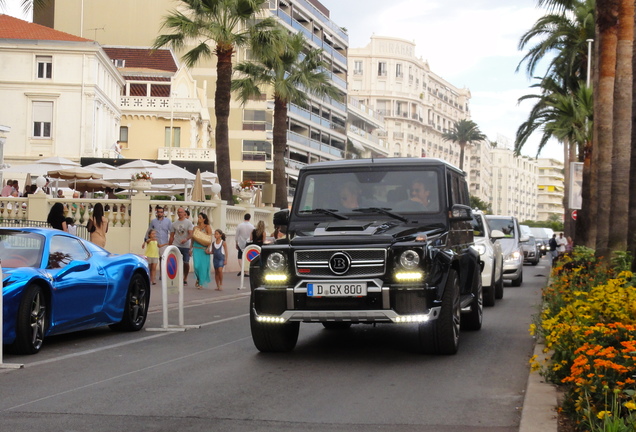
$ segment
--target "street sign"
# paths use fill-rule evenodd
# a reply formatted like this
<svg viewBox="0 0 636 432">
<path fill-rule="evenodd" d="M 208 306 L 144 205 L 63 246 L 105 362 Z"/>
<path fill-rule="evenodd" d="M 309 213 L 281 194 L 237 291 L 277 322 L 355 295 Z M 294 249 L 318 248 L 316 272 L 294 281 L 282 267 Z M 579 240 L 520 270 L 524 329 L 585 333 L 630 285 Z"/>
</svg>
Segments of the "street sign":
<svg viewBox="0 0 636 432">
<path fill-rule="evenodd" d="M 573 210 L 571 214 L 572 219 L 576 221 L 577 219 L 577 210 Z"/>
</svg>

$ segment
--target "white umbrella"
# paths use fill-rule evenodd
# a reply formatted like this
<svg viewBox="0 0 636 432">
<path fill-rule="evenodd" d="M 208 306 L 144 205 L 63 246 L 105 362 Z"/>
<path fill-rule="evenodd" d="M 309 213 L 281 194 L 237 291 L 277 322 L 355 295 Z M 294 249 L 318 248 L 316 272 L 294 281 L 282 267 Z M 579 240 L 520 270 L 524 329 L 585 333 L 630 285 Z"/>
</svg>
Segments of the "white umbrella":
<svg viewBox="0 0 636 432">
<path fill-rule="evenodd" d="M 47 172 L 47 176 L 51 178 L 64 179 L 68 180 L 87 179 L 99 179 L 103 178 L 103 174 L 85 168 L 79 167 L 72 167 L 54 170 Z"/>
<path fill-rule="evenodd" d="M 102 179 L 83 179 L 81 180 L 76 180 L 74 184 L 76 190 L 83 192 L 89 192 L 102 191 L 108 188 L 117 188 L 117 185 Z"/>
<path fill-rule="evenodd" d="M 162 165 L 155 169 L 150 169 L 153 179 L 153 183 L 169 183 L 180 184 L 185 183 L 185 180 L 194 181 L 196 177 L 195 175 L 185 169 L 173 164 L 169 163 L 168 164 Z"/>
<path fill-rule="evenodd" d="M 81 165 L 77 163 L 64 158 L 55 157 L 53 158 L 46 158 L 33 163 L 21 165 L 16 165 L 2 170 L 3 173 L 18 173 L 31 174 L 37 176 L 42 176 L 46 175 L 48 171 L 59 170 L 59 169 L 70 168 L 75 166 L 79 167 Z"/>
<path fill-rule="evenodd" d="M 119 169 L 134 169 L 140 171 L 146 171 L 154 168 L 158 168 L 160 165 L 156 163 L 145 160 L 139 159 L 119 166 Z"/>
<path fill-rule="evenodd" d="M 211 183 L 217 183 L 218 181 L 218 176 L 216 173 L 208 171 L 205 171 L 201 173 L 201 176 L 202 180 L 206 180 L 210 182 Z"/>
</svg>

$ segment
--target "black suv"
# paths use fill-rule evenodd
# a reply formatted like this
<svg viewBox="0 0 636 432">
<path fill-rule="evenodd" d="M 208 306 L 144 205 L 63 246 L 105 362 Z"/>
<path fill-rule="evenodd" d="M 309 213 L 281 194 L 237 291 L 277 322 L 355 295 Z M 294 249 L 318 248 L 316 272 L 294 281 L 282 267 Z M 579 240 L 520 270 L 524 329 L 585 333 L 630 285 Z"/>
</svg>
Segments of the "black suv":
<svg viewBox="0 0 636 432">
<path fill-rule="evenodd" d="M 260 351 L 290 351 L 296 346 L 300 322 L 321 323 L 326 329 L 345 329 L 357 323 L 384 323 L 417 324 L 419 328 L 416 349 L 425 353 L 454 354 L 458 350 L 460 329 L 479 330 L 482 323 L 482 291 L 479 255 L 474 247 L 468 189 L 463 172 L 439 159 L 384 158 L 333 161 L 311 164 L 301 169 L 292 209 L 276 213 L 273 221 L 287 232 L 287 237 L 262 247 L 260 258 L 253 260 L 250 267 L 251 282 L 250 320 L 253 342 Z"/>
</svg>

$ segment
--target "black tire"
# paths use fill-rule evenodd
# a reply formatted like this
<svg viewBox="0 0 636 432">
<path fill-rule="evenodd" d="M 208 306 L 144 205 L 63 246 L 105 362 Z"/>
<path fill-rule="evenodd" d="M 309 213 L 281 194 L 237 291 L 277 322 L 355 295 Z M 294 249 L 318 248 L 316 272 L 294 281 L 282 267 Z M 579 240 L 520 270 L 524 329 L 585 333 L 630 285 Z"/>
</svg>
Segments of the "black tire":
<svg viewBox="0 0 636 432">
<path fill-rule="evenodd" d="M 535 261 L 532 262 L 533 267 L 534 266 L 538 265 L 538 264 L 540 261 L 540 257 L 537 257 Z"/>
<path fill-rule="evenodd" d="M 495 298 L 499 300 L 503 298 L 504 294 L 504 286 L 503 273 L 503 269 L 502 272 L 499 277 L 495 285 Z M 504 269 L 503 268 L 503 263 L 502 261 L 500 268 Z"/>
<path fill-rule="evenodd" d="M 328 321 L 322 323 L 323 327 L 328 330 L 345 330 L 350 328 L 352 324 L 351 322 L 342 322 Z"/>
<path fill-rule="evenodd" d="M 483 287 L 483 305 L 486 306 L 491 307 L 495 305 L 496 293 L 496 285 L 495 276 L 496 266 L 493 267 L 490 286 L 486 287 Z"/>
<path fill-rule="evenodd" d="M 37 354 L 40 350 L 42 346 L 48 323 L 48 301 L 41 287 L 33 284 L 26 287 L 18 311 L 16 331 L 16 338 L 11 348 L 17 354 Z"/>
<path fill-rule="evenodd" d="M 140 274 L 136 272 L 133 276 L 130 282 L 125 302 L 122 320 L 118 323 L 110 325 L 110 328 L 117 331 L 138 331 L 142 329 L 146 320 L 148 312 L 150 295 L 150 287 L 147 280 Z"/>
<path fill-rule="evenodd" d="M 459 345 L 459 337 L 461 317 L 458 276 L 455 270 L 451 269 L 449 272 L 447 281 L 442 298 L 442 305 L 440 313 L 436 320 L 419 324 L 419 347 L 422 352 L 431 354 L 452 355 L 457 353 Z"/>
<path fill-rule="evenodd" d="M 521 285 L 523 281 L 523 272 L 522 270 L 518 278 L 513 280 L 512 281 L 512 286 L 518 287 L 521 286 Z"/>
<path fill-rule="evenodd" d="M 261 323 L 256 320 L 254 308 L 250 306 L 250 326 L 253 342 L 256 348 L 262 352 L 288 352 L 294 349 L 298 338 L 300 322 L 290 322 L 283 324 L 279 324 Z"/>
<path fill-rule="evenodd" d="M 469 312 L 465 313 L 461 316 L 461 329 L 471 331 L 481 330 L 483 318 L 483 288 L 481 285 L 480 281 L 477 281 L 476 286 L 473 290 L 474 298 L 471 304 Z"/>
</svg>

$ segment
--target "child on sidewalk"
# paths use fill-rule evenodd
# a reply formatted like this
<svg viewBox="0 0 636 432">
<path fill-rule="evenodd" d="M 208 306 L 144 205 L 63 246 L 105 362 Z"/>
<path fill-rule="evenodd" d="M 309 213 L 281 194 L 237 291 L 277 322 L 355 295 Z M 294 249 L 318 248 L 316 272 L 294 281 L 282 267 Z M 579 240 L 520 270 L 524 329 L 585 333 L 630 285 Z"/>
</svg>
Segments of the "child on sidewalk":
<svg viewBox="0 0 636 432">
<path fill-rule="evenodd" d="M 214 240 L 209 247 L 210 252 L 213 256 L 213 262 L 216 286 L 217 286 L 216 290 L 220 291 L 223 290 L 223 271 L 224 267 L 227 263 L 227 258 L 228 252 L 225 234 L 219 229 L 214 230 Z"/>
<path fill-rule="evenodd" d="M 156 285 L 156 276 L 157 266 L 159 262 L 159 248 L 166 245 L 159 245 L 157 239 L 157 234 L 156 230 L 152 229 L 149 233 L 146 241 L 143 246 L 147 246 L 146 251 L 146 255 L 149 265 L 150 273 L 150 277 L 152 285 Z"/>
</svg>

